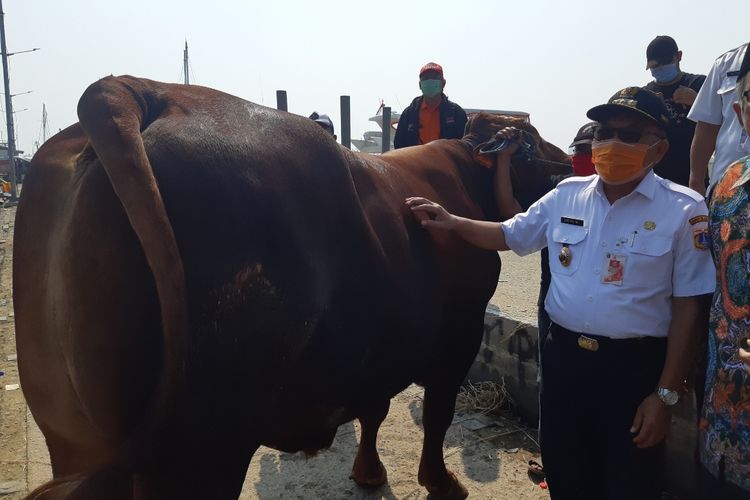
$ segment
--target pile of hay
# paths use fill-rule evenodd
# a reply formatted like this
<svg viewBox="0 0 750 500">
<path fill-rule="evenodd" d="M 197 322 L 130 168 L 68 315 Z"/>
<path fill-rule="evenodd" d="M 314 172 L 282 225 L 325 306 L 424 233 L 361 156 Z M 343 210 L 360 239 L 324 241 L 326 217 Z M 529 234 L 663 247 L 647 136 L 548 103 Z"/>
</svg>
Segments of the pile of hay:
<svg viewBox="0 0 750 500">
<path fill-rule="evenodd" d="M 504 379 L 499 383 L 489 381 L 481 382 L 475 384 L 469 381 L 466 385 L 461 387 L 456 400 L 456 411 L 464 413 L 480 413 L 484 414 L 497 413 L 500 409 L 510 408 L 512 401 L 505 387 Z"/>
</svg>

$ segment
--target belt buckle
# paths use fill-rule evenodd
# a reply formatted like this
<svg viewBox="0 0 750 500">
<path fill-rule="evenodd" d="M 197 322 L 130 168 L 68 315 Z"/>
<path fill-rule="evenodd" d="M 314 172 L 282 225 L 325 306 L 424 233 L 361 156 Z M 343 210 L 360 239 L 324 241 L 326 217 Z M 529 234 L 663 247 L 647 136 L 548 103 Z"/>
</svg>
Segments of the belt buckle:
<svg viewBox="0 0 750 500">
<path fill-rule="evenodd" d="M 584 349 L 589 351 L 594 352 L 598 351 L 599 345 L 598 340 L 582 335 L 580 335 L 577 340 L 578 346 Z"/>
</svg>

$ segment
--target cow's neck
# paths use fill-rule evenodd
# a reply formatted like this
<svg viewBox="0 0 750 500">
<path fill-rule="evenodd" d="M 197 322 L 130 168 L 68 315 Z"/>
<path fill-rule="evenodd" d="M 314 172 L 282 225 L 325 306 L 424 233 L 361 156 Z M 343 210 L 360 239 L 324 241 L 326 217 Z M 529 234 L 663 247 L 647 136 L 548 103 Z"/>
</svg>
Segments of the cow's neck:
<svg viewBox="0 0 750 500">
<path fill-rule="evenodd" d="M 478 139 L 468 136 L 462 139 L 459 143 L 463 152 L 462 157 L 462 161 L 457 162 L 458 171 L 463 187 L 469 195 L 469 196 L 481 209 L 485 220 L 499 220 L 499 213 L 494 192 L 494 177 L 495 173 L 494 169 L 484 167 L 474 160 L 474 149 L 480 143 Z"/>
</svg>

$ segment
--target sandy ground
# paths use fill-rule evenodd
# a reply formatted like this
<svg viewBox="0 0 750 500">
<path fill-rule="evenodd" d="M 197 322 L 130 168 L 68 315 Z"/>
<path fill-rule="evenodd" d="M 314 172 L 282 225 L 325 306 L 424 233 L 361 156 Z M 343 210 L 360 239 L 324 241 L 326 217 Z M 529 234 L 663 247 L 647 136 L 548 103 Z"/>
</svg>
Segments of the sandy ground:
<svg viewBox="0 0 750 500">
<path fill-rule="evenodd" d="M 249 468 L 240 499 L 311 499 L 366 498 L 378 499 L 427 498 L 427 492 L 417 484 L 416 476 L 421 449 L 421 419 L 422 389 L 412 386 L 393 399 L 389 416 L 382 426 L 379 438 L 379 451 L 389 476 L 389 484 L 371 492 L 359 489 L 348 477 L 356 450 L 359 428 L 355 422 L 341 426 L 332 447 L 311 458 L 298 454 L 284 454 L 263 447 L 256 453 Z M 14 208 L 0 209 L 0 369 L 5 374 L 0 377 L 0 499 L 18 499 L 51 477 L 49 458 L 43 438 L 28 410 L 21 390 L 13 388 L 18 382 L 12 303 L 12 244 Z M 473 498 L 512 499 L 546 499 L 549 495 L 526 476 L 526 463 L 531 458 L 538 458 L 538 451 L 532 439 L 535 433 L 521 427 L 511 419 L 483 420 L 478 423 L 474 415 L 457 415 L 445 441 L 446 463 L 461 479 Z M 538 281 L 538 254 L 523 259 L 504 253 L 503 273 L 493 302 L 506 314 L 529 323 L 535 322 Z"/>
<path fill-rule="evenodd" d="M 499 308 L 502 315 L 532 325 L 537 325 L 537 304 L 541 273 L 539 252 L 522 257 L 518 256 L 512 252 L 501 252 L 502 267 L 498 285 L 494 295 L 490 302 Z"/>
</svg>

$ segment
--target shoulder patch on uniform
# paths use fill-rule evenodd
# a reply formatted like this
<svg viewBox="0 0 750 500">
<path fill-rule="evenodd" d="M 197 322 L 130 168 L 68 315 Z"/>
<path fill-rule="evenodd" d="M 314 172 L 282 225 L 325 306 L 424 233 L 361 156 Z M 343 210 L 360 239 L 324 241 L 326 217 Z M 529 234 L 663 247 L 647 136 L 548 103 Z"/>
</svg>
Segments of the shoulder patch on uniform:
<svg viewBox="0 0 750 500">
<path fill-rule="evenodd" d="M 698 250 L 708 250 L 710 243 L 710 239 L 709 234 L 707 229 L 697 229 L 693 231 L 693 237 L 694 247 Z"/>
<path fill-rule="evenodd" d="M 671 181 L 667 179 L 658 178 L 658 182 L 663 186 L 668 189 L 672 191 L 687 195 L 692 199 L 697 202 L 705 201 L 704 197 L 695 191 L 689 188 Z"/>
<path fill-rule="evenodd" d="M 704 222 L 708 222 L 708 220 L 709 220 L 707 215 L 699 215 L 689 219 L 689 224 L 693 225 Z"/>
</svg>

